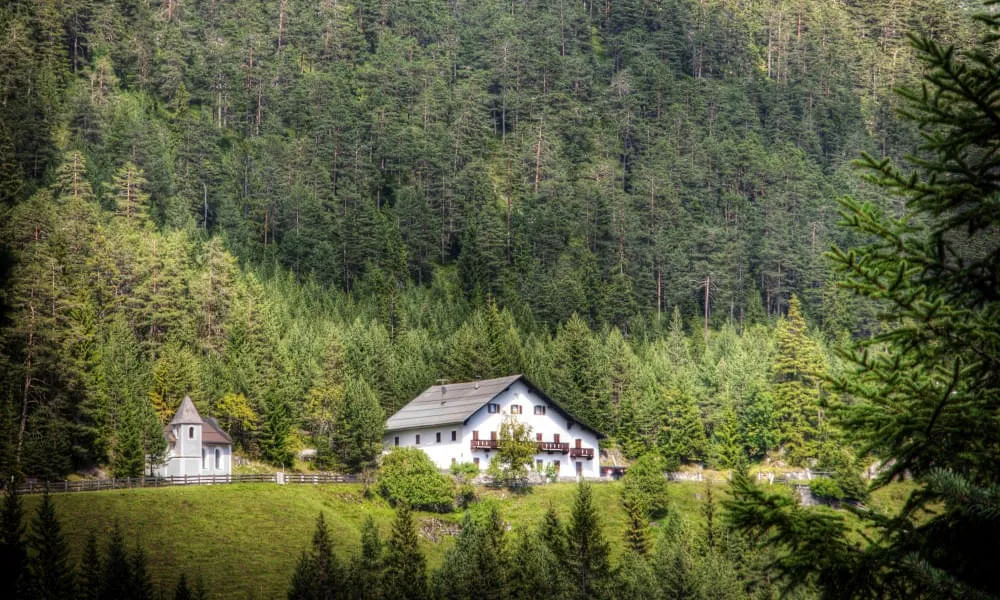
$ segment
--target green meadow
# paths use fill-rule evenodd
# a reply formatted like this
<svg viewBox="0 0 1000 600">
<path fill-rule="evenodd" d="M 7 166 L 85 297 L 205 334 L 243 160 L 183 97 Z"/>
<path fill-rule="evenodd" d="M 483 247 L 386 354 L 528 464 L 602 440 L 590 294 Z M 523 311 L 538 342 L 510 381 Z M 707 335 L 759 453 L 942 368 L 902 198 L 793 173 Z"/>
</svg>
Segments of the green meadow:
<svg viewBox="0 0 1000 600">
<path fill-rule="evenodd" d="M 310 540 L 318 513 L 323 512 L 341 558 L 346 558 L 360 546 L 360 527 L 369 513 L 375 518 L 385 539 L 389 534 L 394 511 L 383 499 L 373 495 L 367 497 L 361 484 L 306 485 L 234 484 L 54 494 L 53 499 L 71 547 L 73 559 L 78 561 L 89 532 L 96 531 L 102 544 L 116 522 L 131 544 L 141 544 L 147 553 L 153 580 L 165 590 L 172 590 L 181 571 L 194 579 L 201 578 L 214 598 L 271 598 L 284 596 L 296 562 Z M 566 519 L 572 506 L 575 484 L 563 483 L 530 488 L 526 493 L 479 488 L 479 500 L 496 502 L 505 520 L 515 529 L 535 527 L 551 504 Z M 463 513 L 459 510 L 449 514 L 419 513 L 415 516 L 423 548 L 431 569 L 439 566 Z M 594 483 L 594 499 L 601 512 L 605 533 L 617 555 L 626 526 L 625 514 L 620 505 L 620 483 Z M 679 482 L 670 485 L 672 504 L 680 518 L 693 527 L 701 527 L 705 483 Z M 890 508 L 904 501 L 908 488 L 900 484 L 878 492 L 872 502 L 873 507 Z M 25 500 L 25 515 L 32 516 L 40 496 L 28 496 Z M 721 501 L 727 493 L 725 484 L 715 484 L 716 498 Z"/>
</svg>

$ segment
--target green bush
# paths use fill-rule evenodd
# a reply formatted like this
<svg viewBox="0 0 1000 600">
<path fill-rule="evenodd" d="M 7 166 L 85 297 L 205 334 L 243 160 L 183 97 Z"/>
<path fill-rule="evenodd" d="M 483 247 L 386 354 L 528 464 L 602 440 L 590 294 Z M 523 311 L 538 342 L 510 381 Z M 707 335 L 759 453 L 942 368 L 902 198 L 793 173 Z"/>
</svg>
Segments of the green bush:
<svg viewBox="0 0 1000 600">
<path fill-rule="evenodd" d="M 639 458 L 635 463 L 628 468 L 623 478 L 623 500 L 636 506 L 652 518 L 662 518 L 668 511 L 669 507 L 668 484 L 665 474 L 667 467 L 665 459 L 657 453 L 647 453 Z"/>
<path fill-rule="evenodd" d="M 453 463 L 450 468 L 451 474 L 463 482 L 469 481 L 479 475 L 480 471 L 479 466 L 471 462 L 464 462 L 460 463 Z"/>
<path fill-rule="evenodd" d="M 441 512 L 448 512 L 454 508 L 454 495 L 452 482 L 447 476 L 439 472 L 425 452 L 416 448 L 394 447 L 391 452 L 383 457 L 378 471 L 378 487 L 381 494 L 394 506 L 400 503 L 408 504 L 411 508 Z"/>
<path fill-rule="evenodd" d="M 845 495 L 843 490 L 835 479 L 822 477 L 810 480 L 809 487 L 813 495 L 818 498 L 824 500 L 843 500 Z"/>
</svg>

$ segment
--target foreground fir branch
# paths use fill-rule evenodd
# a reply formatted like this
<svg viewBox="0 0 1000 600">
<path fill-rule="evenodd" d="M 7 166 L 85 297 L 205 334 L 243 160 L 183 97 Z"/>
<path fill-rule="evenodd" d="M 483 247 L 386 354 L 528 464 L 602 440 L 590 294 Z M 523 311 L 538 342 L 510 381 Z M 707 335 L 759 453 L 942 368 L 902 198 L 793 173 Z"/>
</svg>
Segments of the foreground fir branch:
<svg viewBox="0 0 1000 600">
<path fill-rule="evenodd" d="M 855 368 L 832 380 L 834 388 L 854 401 L 837 412 L 845 435 L 883 465 L 875 486 L 911 476 L 919 485 L 898 514 L 885 517 L 863 510 L 855 511 L 869 537 L 862 539 L 838 517 L 808 510 L 756 489 L 746 477 L 735 478 L 732 516 L 737 525 L 788 552 L 775 562 L 790 582 L 816 581 L 827 598 L 898 597 L 996 597 L 1000 589 L 991 567 L 1000 551 L 1000 513 L 997 509 L 1000 448 L 1000 236 L 997 231 L 1000 133 L 1000 118 L 995 108 L 1000 88 L 1000 18 L 984 15 L 978 19 L 991 31 L 976 50 L 960 52 L 924 38 L 912 41 L 928 71 L 922 88 L 901 91 L 908 104 L 904 116 L 918 123 L 925 139 L 918 155 L 908 160 L 917 169 L 908 175 L 890 161 L 865 156 L 858 164 L 870 173 L 866 179 L 904 201 L 905 213 L 891 218 L 870 205 L 847 198 L 842 201 L 844 225 L 869 237 L 868 245 L 850 250 L 835 248 L 831 254 L 844 286 L 879 303 L 888 329 L 840 353 Z"/>
</svg>

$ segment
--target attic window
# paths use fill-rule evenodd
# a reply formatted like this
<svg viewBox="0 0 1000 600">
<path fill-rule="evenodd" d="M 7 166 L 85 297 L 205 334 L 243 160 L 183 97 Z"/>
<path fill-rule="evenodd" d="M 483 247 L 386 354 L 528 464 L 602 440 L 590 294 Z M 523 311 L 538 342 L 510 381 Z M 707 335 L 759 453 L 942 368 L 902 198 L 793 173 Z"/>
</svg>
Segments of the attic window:
<svg viewBox="0 0 1000 600">
<path fill-rule="evenodd" d="M 491 414 L 496 414 L 500 412 L 499 408 L 500 410 L 499 404 L 494 403 L 490 403 L 489 405 L 488 403 L 488 413 Z"/>
<path fill-rule="evenodd" d="M 512 415 L 518 415 L 522 414 L 522 406 L 517 404 L 512 404 L 510 407 L 510 411 Z"/>
<path fill-rule="evenodd" d="M 189 427 L 188 433 L 189 435 L 189 439 L 193 439 L 194 437 L 194 427 L 192 426 L 193 427 Z"/>
<path fill-rule="evenodd" d="M 544 416 L 546 413 L 546 407 L 543 405 L 538 405 L 534 406 L 534 415 L 540 415 Z"/>
</svg>

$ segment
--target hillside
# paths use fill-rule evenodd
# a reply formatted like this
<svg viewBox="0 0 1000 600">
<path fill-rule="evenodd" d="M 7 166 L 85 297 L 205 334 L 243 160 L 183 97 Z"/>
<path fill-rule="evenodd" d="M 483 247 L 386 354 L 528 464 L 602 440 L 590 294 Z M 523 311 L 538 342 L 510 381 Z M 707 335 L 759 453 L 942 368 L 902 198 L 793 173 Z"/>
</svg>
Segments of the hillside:
<svg viewBox="0 0 1000 600">
<path fill-rule="evenodd" d="M 213 598 L 272 598 L 284 594 L 299 556 L 305 549 L 315 527 L 316 516 L 323 510 L 339 557 L 345 558 L 359 547 L 361 525 L 368 514 L 374 515 L 382 534 L 387 537 L 394 511 L 378 497 L 364 499 L 362 486 L 350 484 L 318 486 L 303 485 L 237 484 L 53 495 L 56 508 L 61 515 L 74 560 L 78 560 L 88 532 L 105 533 L 117 521 L 132 542 L 146 548 L 154 581 L 171 590 L 180 571 L 195 579 L 200 574 Z M 550 503 L 564 519 L 569 513 L 575 486 L 571 484 L 552 484 L 533 488 L 525 494 L 479 489 L 480 496 L 497 500 L 503 517 L 514 529 L 536 527 Z M 621 554 L 626 521 L 617 482 L 594 485 L 594 497 L 614 558 Z M 419 513 L 417 518 L 421 547 L 432 569 L 438 568 L 452 537 L 442 531 L 440 524 L 456 525 L 461 519 L 461 512 L 449 514 Z M 702 527 L 703 484 L 677 483 L 670 485 L 671 503 L 683 521 L 696 528 Z M 872 506 L 881 509 L 897 509 L 909 487 L 891 486 L 875 495 Z M 29 515 L 37 504 L 38 496 L 28 496 L 24 506 Z M 443 540 L 436 543 L 428 540 L 428 531 Z M 716 485 L 716 490 L 723 499 L 725 486 Z"/>
</svg>

